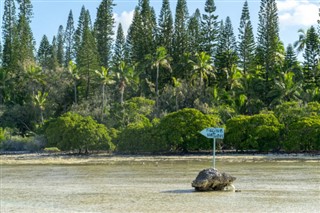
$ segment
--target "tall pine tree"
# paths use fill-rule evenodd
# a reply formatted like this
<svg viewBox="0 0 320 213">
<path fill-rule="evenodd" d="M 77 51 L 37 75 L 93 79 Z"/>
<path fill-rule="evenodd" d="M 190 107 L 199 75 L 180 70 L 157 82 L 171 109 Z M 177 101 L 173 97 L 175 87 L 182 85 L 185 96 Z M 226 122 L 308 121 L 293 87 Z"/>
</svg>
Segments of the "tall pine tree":
<svg viewBox="0 0 320 213">
<path fill-rule="evenodd" d="M 220 32 L 217 50 L 216 58 L 215 63 L 217 71 L 217 77 L 221 87 L 225 87 L 226 91 L 230 90 L 231 85 L 227 83 L 233 75 L 233 68 L 237 63 L 238 58 L 237 56 L 237 52 L 236 39 L 234 34 L 232 25 L 231 20 L 229 17 L 227 17 L 225 23 L 221 22 Z"/>
<path fill-rule="evenodd" d="M 97 18 L 96 18 L 94 26 L 95 30 L 95 35 L 97 43 L 98 50 L 100 62 L 101 66 L 108 67 L 112 58 L 112 50 L 113 36 L 114 34 L 113 29 L 115 22 L 113 16 L 113 6 L 115 5 L 112 0 L 103 0 L 99 6 L 97 12 Z"/>
<path fill-rule="evenodd" d="M 15 41 L 17 41 L 17 35 L 16 26 L 17 28 L 16 12 L 15 1 L 13 0 L 5 0 L 4 3 L 4 10 L 2 23 L 3 49 L 2 60 L 2 64 L 4 68 L 13 68 L 16 64 L 17 56 L 15 50 L 18 49 L 14 47 Z"/>
<path fill-rule="evenodd" d="M 192 52 L 195 54 L 200 52 L 201 50 L 201 16 L 199 8 L 198 10 L 197 8 L 195 12 L 189 20 L 188 27 L 188 35 L 190 39 L 189 40 L 189 45 L 188 52 Z"/>
<path fill-rule="evenodd" d="M 62 25 L 60 25 L 58 29 L 57 40 L 57 55 L 56 53 L 58 65 L 61 67 L 64 65 L 64 60 L 65 62 L 64 57 L 64 30 Z"/>
<path fill-rule="evenodd" d="M 173 50 L 172 55 L 174 67 L 174 72 L 173 74 L 177 77 L 182 79 L 187 77 L 188 73 L 187 75 L 186 70 L 183 69 L 182 61 L 184 57 L 185 54 L 188 54 L 189 41 L 188 30 L 188 19 L 189 17 L 187 4 L 186 0 L 178 0 L 177 2 L 175 16 L 174 30 L 173 43 Z"/>
<path fill-rule="evenodd" d="M 81 43 L 78 49 L 76 61 L 77 61 L 77 67 L 83 79 L 85 79 L 84 94 L 85 99 L 88 99 L 91 94 L 92 90 L 93 90 L 92 77 L 94 75 L 95 71 L 99 69 L 98 54 L 96 42 L 93 33 L 92 29 L 90 25 L 90 14 L 88 10 L 86 10 L 84 14 L 83 25 L 82 31 L 83 29 L 83 31 L 81 39 L 80 37 Z"/>
<path fill-rule="evenodd" d="M 166 48 L 169 54 L 173 53 L 172 52 L 172 41 L 174 29 L 173 28 L 173 21 L 172 12 L 171 12 L 169 0 L 163 0 L 163 1 L 158 22 L 159 27 L 158 32 L 158 46 L 162 46 Z"/>
<path fill-rule="evenodd" d="M 250 19 L 250 15 L 249 10 L 248 3 L 249 2 L 245 1 L 242 11 L 240 22 L 238 38 L 239 38 L 238 50 L 239 62 L 239 67 L 243 69 L 244 74 L 248 73 L 248 70 L 254 68 L 255 46 L 254 36 L 253 31 L 252 25 Z"/>
<path fill-rule="evenodd" d="M 72 10 L 70 10 L 68 17 L 66 28 L 64 36 L 65 54 L 65 66 L 67 67 L 69 63 L 69 62 L 74 60 L 74 32 L 75 34 L 73 15 Z"/>
<path fill-rule="evenodd" d="M 277 9 L 276 0 L 261 0 L 259 15 L 258 35 L 257 46 L 257 59 L 258 65 L 262 66 L 263 75 L 264 83 L 264 90 L 262 95 L 261 93 L 261 97 L 267 105 L 272 101 L 267 98 L 267 93 L 271 90 L 272 84 L 272 80 L 277 76 L 277 72 L 276 65 L 275 61 L 277 61 L 277 54 L 278 46 L 280 41 L 279 37 L 279 33 L 278 14 Z"/>
<path fill-rule="evenodd" d="M 113 65 L 117 66 L 121 61 L 125 61 L 125 38 L 123 30 L 122 25 L 120 22 L 117 29 L 116 41 L 115 42 L 114 50 L 113 61 Z"/>
<path fill-rule="evenodd" d="M 52 55 L 51 56 L 52 51 L 51 46 L 49 42 L 48 37 L 45 35 L 43 35 L 43 36 L 40 43 L 37 53 L 37 60 L 40 66 L 45 70 L 49 68 L 50 67 Z"/>
<path fill-rule="evenodd" d="M 130 46 L 131 54 L 131 59 L 133 63 L 140 62 L 140 63 L 145 61 L 145 56 L 154 52 L 156 48 L 156 25 L 155 14 L 154 9 L 150 7 L 149 0 L 140 0 L 138 5 L 135 9 L 133 20 L 128 32 L 128 42 Z"/>
<path fill-rule="evenodd" d="M 319 58 L 320 54 L 319 49 L 320 42 L 319 41 L 319 35 L 318 35 L 314 26 L 312 26 L 307 30 L 306 46 L 304 54 L 303 53 L 304 61 L 303 65 L 304 67 L 304 72 L 305 88 L 308 89 L 313 89 L 317 86 L 315 85 L 320 85 L 319 80 L 320 82 L 320 79 Z"/>
<path fill-rule="evenodd" d="M 216 7 L 214 1 L 215 0 L 206 0 L 204 11 L 205 9 L 205 12 L 202 18 L 202 51 L 204 51 L 208 53 L 211 57 L 214 57 L 215 50 L 217 43 L 218 37 L 219 31 L 218 33 L 219 25 L 217 20 L 219 15 L 215 15 Z"/>
<path fill-rule="evenodd" d="M 34 61 L 34 43 L 33 34 L 30 26 L 33 13 L 32 11 L 33 7 L 30 0 L 17 0 L 19 4 L 19 12 L 17 29 L 18 33 L 18 43 L 19 41 L 18 47 L 19 51 L 18 52 L 18 57 L 21 64 L 32 62 Z"/>
<path fill-rule="evenodd" d="M 74 58 L 77 59 L 77 55 L 79 51 L 79 49 L 82 43 L 82 41 L 85 25 L 85 21 L 87 14 L 87 12 L 85 6 L 83 5 L 81 9 L 81 10 L 78 21 L 77 27 L 74 33 L 74 39 L 73 37 L 74 42 L 73 49 L 74 47 L 73 53 L 74 51 Z"/>
</svg>

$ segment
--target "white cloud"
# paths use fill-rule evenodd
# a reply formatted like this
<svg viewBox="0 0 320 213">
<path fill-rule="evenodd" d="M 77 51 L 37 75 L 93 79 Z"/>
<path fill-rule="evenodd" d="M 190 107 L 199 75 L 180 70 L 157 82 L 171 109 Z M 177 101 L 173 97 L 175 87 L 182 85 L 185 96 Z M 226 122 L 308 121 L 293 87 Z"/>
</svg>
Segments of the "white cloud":
<svg viewBox="0 0 320 213">
<path fill-rule="evenodd" d="M 125 37 L 127 34 L 127 32 L 132 22 L 133 17 L 134 13 L 134 10 L 128 12 L 126 11 L 125 11 L 120 14 L 115 13 L 114 15 L 115 23 L 115 34 L 117 29 L 118 28 L 118 24 L 121 23 L 124 33 Z"/>
<path fill-rule="evenodd" d="M 318 11 L 319 7 L 315 1 L 305 0 L 286 0 L 282 1 L 277 1 L 277 4 L 279 12 L 279 17 L 280 25 L 283 26 L 292 26 L 296 25 L 303 26 L 310 26 L 316 24 L 318 19 L 319 19 Z"/>
</svg>

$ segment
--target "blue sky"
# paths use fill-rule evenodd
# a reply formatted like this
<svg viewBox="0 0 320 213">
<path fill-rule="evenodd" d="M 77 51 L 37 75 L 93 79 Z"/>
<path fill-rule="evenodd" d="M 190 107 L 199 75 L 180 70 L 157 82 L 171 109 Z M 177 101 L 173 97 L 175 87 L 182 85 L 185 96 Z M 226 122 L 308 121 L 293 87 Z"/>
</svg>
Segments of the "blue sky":
<svg viewBox="0 0 320 213">
<path fill-rule="evenodd" d="M 43 35 L 46 34 L 50 40 L 57 34 L 59 25 L 63 25 L 65 27 L 69 11 L 72 9 L 76 26 L 81 7 L 83 5 L 89 10 L 93 21 L 96 17 L 96 12 L 101 0 L 32 0 L 34 16 L 31 25 L 37 45 L 38 45 Z M 318 0 L 278 0 L 277 2 L 279 13 L 280 37 L 286 46 L 298 39 L 298 35 L 297 31 L 301 28 L 306 29 L 312 25 L 317 25 L 319 2 Z M 224 19 L 228 16 L 230 16 L 236 36 L 237 36 L 240 17 L 244 0 L 214 0 L 217 8 L 216 12 L 220 19 Z M 138 4 L 138 0 L 114 0 L 115 5 L 114 10 L 114 16 L 117 23 L 121 22 L 125 30 L 128 28 L 131 22 L 134 8 Z M 255 32 L 256 32 L 258 21 L 258 15 L 260 4 L 260 0 L 248 0 L 251 18 Z M 205 0 L 187 0 L 189 12 L 189 15 L 193 14 L 197 7 L 202 13 L 205 4 Z M 160 9 L 162 4 L 162 0 L 150 0 L 150 4 L 155 8 L 158 18 Z M 174 13 L 177 1 L 175 0 L 170 1 L 172 11 Z M 0 11 L 1 19 L 2 21 L 3 9 L 3 4 L 4 0 L 0 0 Z"/>
</svg>

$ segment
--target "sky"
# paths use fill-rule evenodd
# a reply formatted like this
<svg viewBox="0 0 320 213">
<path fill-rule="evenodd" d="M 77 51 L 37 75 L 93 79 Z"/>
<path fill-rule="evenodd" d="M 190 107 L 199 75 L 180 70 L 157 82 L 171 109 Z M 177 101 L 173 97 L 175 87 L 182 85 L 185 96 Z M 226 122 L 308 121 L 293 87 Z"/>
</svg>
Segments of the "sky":
<svg viewBox="0 0 320 213">
<path fill-rule="evenodd" d="M 102 0 L 31 0 L 33 7 L 33 15 L 31 26 L 36 43 L 36 46 L 38 46 L 44 34 L 48 36 L 49 40 L 52 40 L 53 36 L 57 34 L 59 25 L 61 25 L 65 28 L 68 16 L 70 10 L 72 10 L 76 27 L 82 5 L 89 9 L 91 17 L 94 21 L 96 17 L 97 9 Z M 316 25 L 319 18 L 318 11 L 320 4 L 320 0 L 277 0 L 280 31 L 280 38 L 286 47 L 290 42 L 291 44 L 298 39 L 298 35 L 297 31 L 301 28 L 306 29 L 312 25 Z M 219 16 L 219 20 L 224 19 L 228 16 L 231 18 L 235 34 L 237 35 L 243 5 L 245 0 L 215 0 L 216 8 L 216 14 Z M 130 26 L 133 15 L 133 9 L 138 5 L 138 0 L 114 0 L 115 5 L 113 9 L 116 25 L 121 22 L 125 32 Z M 255 34 L 258 26 L 258 14 L 260 6 L 260 0 L 248 0 L 251 18 Z M 202 13 L 204 10 L 205 0 L 187 0 L 188 6 L 189 14 L 191 16 L 198 7 Z M 162 3 L 162 0 L 150 0 L 150 4 L 155 9 L 158 19 Z M 170 0 L 171 10 L 174 13 L 177 4 L 177 0 Z M 0 0 L 0 15 L 2 21 L 4 0 Z"/>
</svg>

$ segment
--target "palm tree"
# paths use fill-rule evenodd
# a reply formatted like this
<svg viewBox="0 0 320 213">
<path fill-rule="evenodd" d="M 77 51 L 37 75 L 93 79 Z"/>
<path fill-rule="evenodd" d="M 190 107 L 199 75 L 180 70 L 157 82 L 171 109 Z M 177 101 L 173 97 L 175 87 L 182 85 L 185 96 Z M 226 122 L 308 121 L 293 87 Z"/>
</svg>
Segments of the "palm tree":
<svg viewBox="0 0 320 213">
<path fill-rule="evenodd" d="M 211 62 L 211 57 L 205 52 L 199 52 L 201 53 L 196 53 L 195 57 L 196 55 L 195 61 L 189 60 L 190 65 L 191 63 L 193 73 L 191 77 L 191 80 L 196 79 L 194 78 L 200 77 L 200 87 L 203 87 L 204 90 L 205 88 L 203 85 L 204 80 L 207 80 L 210 74 L 211 75 L 215 77 L 214 73 L 212 72 L 214 69 Z"/>
<path fill-rule="evenodd" d="M 25 78 L 27 79 L 28 85 L 31 85 L 32 93 L 32 95 L 34 95 L 35 89 L 40 83 L 40 85 L 44 85 L 47 83 L 44 81 L 44 77 L 45 77 L 41 68 L 42 67 L 34 66 L 36 65 L 31 65 L 27 67 L 25 74 Z M 31 84 L 30 83 L 31 81 Z"/>
<path fill-rule="evenodd" d="M 33 95 L 33 100 L 35 105 L 39 107 L 40 111 L 41 123 L 43 126 L 44 122 L 44 118 L 43 114 L 45 109 L 45 104 L 47 100 L 48 93 L 46 92 L 42 93 L 41 91 L 38 91 L 37 95 Z"/>
<path fill-rule="evenodd" d="M 173 77 L 172 78 L 174 90 L 175 101 L 176 111 L 178 111 L 179 107 L 178 102 L 178 98 L 177 89 L 181 87 L 181 83 L 180 79 Z M 182 94 L 181 90 L 179 93 L 180 94 Z"/>
<path fill-rule="evenodd" d="M 153 57 L 150 53 L 146 57 L 146 59 L 153 61 L 152 62 L 151 68 L 156 68 L 156 107 L 158 111 L 159 101 L 159 70 L 160 66 L 165 68 L 171 71 L 172 70 L 170 64 L 171 58 L 168 56 L 166 48 L 161 46 L 162 47 L 158 47 L 156 51 L 156 53 Z"/>
<path fill-rule="evenodd" d="M 298 30 L 298 33 L 301 33 L 299 34 L 299 38 L 298 40 L 294 42 L 294 49 L 295 47 L 298 54 L 302 52 L 303 52 L 304 48 L 305 49 L 307 37 L 307 32 L 305 32 L 305 30 L 301 28 L 301 29 Z"/>
<path fill-rule="evenodd" d="M 300 95 L 302 90 L 301 88 L 301 84 L 294 81 L 294 73 L 292 72 L 288 72 L 286 73 L 282 73 L 282 75 L 280 75 L 280 78 L 275 80 L 275 84 L 273 89 L 268 93 L 268 97 L 272 97 L 272 101 L 270 105 L 276 105 L 285 101 L 296 101 L 300 99 Z"/>
<path fill-rule="evenodd" d="M 128 66 L 124 61 L 120 61 L 119 65 L 116 67 L 115 76 L 117 80 L 120 93 L 120 102 L 122 106 L 124 102 L 124 92 L 127 86 L 131 84 L 132 83 L 138 83 L 139 78 L 138 77 L 135 72 L 135 67 L 133 66 Z"/>
<path fill-rule="evenodd" d="M 70 61 L 68 66 L 68 70 L 71 75 L 74 82 L 74 103 L 77 104 L 77 83 L 80 78 L 76 64 L 71 61 Z"/>
<path fill-rule="evenodd" d="M 98 76 L 99 77 L 102 84 L 102 112 L 103 112 L 105 105 L 105 104 L 107 101 L 105 97 L 105 86 L 114 83 L 114 80 L 112 80 L 113 76 L 113 75 L 110 74 L 110 70 L 109 69 L 102 66 L 101 68 L 101 72 L 100 72 L 97 70 L 95 70 L 95 72 Z"/>
</svg>

